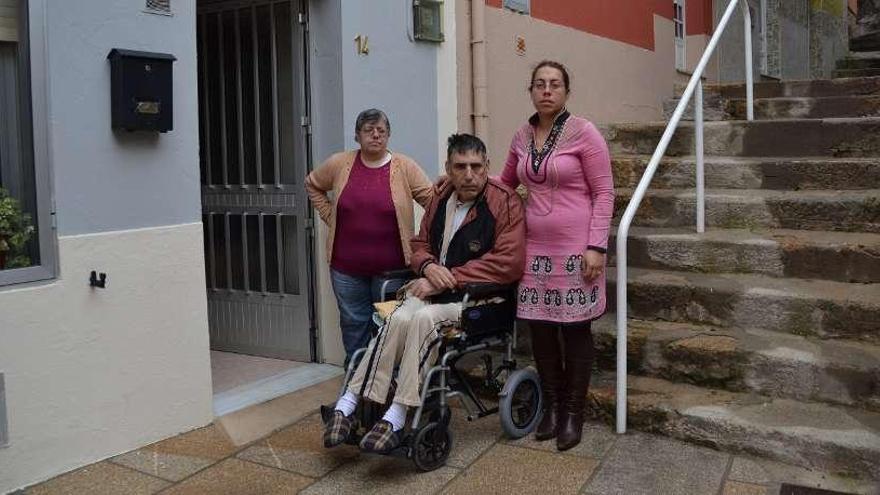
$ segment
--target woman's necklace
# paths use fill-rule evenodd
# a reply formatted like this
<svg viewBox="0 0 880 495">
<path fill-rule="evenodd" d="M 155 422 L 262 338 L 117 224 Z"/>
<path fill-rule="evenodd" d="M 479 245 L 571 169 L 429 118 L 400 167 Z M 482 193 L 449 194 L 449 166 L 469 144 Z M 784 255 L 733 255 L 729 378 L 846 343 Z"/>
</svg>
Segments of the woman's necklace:
<svg viewBox="0 0 880 495">
<path fill-rule="evenodd" d="M 526 171 L 534 183 L 543 184 L 547 179 L 547 173 L 548 165 L 540 166 L 545 162 L 555 149 L 570 114 L 568 111 L 563 111 L 556 119 L 540 151 L 537 150 L 535 138 L 537 132 L 533 132 L 529 148 L 530 165 Z"/>
</svg>

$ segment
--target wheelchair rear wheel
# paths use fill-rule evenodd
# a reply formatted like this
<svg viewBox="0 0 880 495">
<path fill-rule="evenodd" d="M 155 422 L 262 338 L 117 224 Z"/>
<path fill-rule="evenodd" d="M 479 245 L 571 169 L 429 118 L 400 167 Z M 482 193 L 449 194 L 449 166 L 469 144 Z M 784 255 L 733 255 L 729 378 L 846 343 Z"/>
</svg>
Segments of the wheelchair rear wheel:
<svg viewBox="0 0 880 495">
<path fill-rule="evenodd" d="M 528 434 L 535 428 L 540 417 L 542 402 L 542 395 L 539 378 L 536 371 L 530 368 L 524 368 L 510 374 L 500 394 L 499 413 L 502 429 L 511 438 L 519 438 Z"/>
<path fill-rule="evenodd" d="M 411 450 L 411 456 L 416 466 L 423 471 L 432 471 L 444 465 L 449 455 L 452 445 L 452 436 L 447 426 L 439 422 L 430 422 L 418 430 L 413 440 Z"/>
</svg>

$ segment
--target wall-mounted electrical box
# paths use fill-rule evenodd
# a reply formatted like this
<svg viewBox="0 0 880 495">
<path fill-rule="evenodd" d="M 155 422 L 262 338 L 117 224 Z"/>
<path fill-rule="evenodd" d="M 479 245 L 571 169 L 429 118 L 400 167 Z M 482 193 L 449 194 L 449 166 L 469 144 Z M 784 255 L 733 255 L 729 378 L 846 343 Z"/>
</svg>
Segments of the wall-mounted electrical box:
<svg viewBox="0 0 880 495">
<path fill-rule="evenodd" d="M 444 41 L 443 24 L 443 0 L 413 0 L 414 30 L 414 38 L 418 40 L 427 41 L 440 42 Z"/>
</svg>

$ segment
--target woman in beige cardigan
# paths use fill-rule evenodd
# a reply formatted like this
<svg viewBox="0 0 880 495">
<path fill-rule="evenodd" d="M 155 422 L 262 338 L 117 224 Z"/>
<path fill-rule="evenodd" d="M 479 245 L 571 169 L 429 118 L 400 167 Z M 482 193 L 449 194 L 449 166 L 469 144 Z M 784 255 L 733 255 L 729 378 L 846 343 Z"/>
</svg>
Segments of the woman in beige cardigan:
<svg viewBox="0 0 880 495">
<path fill-rule="evenodd" d="M 328 227 L 327 252 L 333 289 L 339 308 L 341 329 L 347 364 L 355 350 L 368 345 L 372 330 L 372 304 L 379 296 L 378 276 L 386 271 L 404 268 L 409 265 L 410 250 L 409 241 L 413 234 L 413 198 L 423 207 L 430 203 L 433 191 L 431 183 L 419 165 L 409 157 L 389 151 L 387 147 L 391 132 L 389 119 L 382 110 L 370 109 L 360 113 L 356 119 L 355 139 L 360 146 L 359 150 L 336 153 L 307 176 L 305 187 L 322 220 Z M 332 190 L 334 197 L 327 196 Z"/>
</svg>

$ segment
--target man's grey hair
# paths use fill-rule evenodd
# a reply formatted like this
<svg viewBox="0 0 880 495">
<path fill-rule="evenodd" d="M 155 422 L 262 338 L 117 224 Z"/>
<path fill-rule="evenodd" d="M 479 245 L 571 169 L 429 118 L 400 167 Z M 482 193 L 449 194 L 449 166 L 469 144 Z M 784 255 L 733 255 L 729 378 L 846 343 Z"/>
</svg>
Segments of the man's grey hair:
<svg viewBox="0 0 880 495">
<path fill-rule="evenodd" d="M 389 135 L 391 131 L 391 126 L 390 121 L 384 112 L 376 108 L 372 108 L 363 111 L 356 117 L 355 131 L 356 135 L 360 133 L 364 125 L 369 124 L 375 125 L 379 122 L 384 121 Z"/>
</svg>

